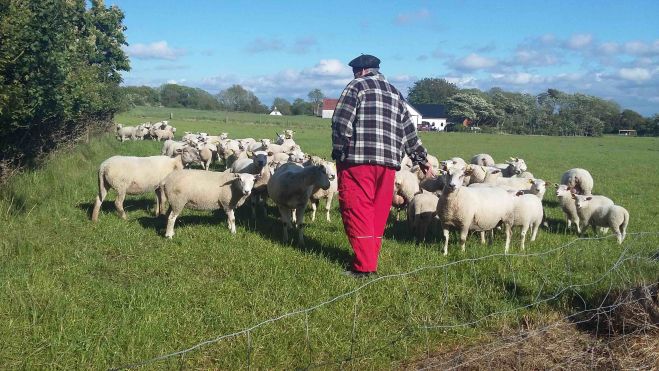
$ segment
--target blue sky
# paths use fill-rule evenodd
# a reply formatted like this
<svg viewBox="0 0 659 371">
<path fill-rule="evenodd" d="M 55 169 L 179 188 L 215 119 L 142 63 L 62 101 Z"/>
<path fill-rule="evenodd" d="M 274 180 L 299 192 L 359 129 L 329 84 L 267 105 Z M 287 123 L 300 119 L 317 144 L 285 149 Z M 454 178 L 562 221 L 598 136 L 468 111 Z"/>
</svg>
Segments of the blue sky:
<svg viewBox="0 0 659 371">
<path fill-rule="evenodd" d="M 552 87 L 571 93 L 580 92 L 615 100 L 624 108 L 633 109 L 646 116 L 659 112 L 659 1 L 505 1 L 472 1 L 468 0 L 372 2 L 335 1 L 230 1 L 106 0 L 107 5 L 117 5 L 124 11 L 128 48 L 132 70 L 124 75 L 124 84 L 158 86 L 169 81 L 202 88 L 214 94 L 234 84 L 239 84 L 253 91 L 268 106 L 275 97 L 306 99 L 308 91 L 319 87 L 327 97 L 337 97 L 352 75 L 347 63 L 361 53 L 372 54 L 381 58 L 381 72 L 405 94 L 416 80 L 427 77 L 445 78 L 463 88 L 488 89 L 495 86 L 508 90 L 536 94 Z"/>
</svg>

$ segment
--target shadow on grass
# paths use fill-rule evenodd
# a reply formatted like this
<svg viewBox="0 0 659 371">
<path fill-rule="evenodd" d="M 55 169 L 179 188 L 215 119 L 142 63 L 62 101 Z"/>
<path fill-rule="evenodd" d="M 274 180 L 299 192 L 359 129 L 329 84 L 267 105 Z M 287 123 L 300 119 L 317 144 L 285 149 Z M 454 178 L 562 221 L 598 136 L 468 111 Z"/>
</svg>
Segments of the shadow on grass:
<svg viewBox="0 0 659 371">
<path fill-rule="evenodd" d="M 552 208 L 556 208 L 559 207 L 559 202 L 555 200 L 543 200 L 543 205 L 546 207 Z"/>
<path fill-rule="evenodd" d="M 263 215 L 263 210 L 257 208 L 257 217 L 252 219 L 250 206 L 237 209 L 236 214 L 237 225 L 241 225 L 245 228 L 257 234 L 262 238 L 267 239 L 275 243 L 288 246 L 303 252 L 309 252 L 326 257 L 331 261 L 345 268 L 352 261 L 352 257 L 349 251 L 325 244 L 312 237 L 305 233 L 305 246 L 299 246 L 297 242 L 298 233 L 295 228 L 289 231 L 290 243 L 283 243 L 283 226 L 279 219 L 279 209 L 273 206 L 267 205 L 267 215 Z M 308 228 L 310 219 L 305 215 L 306 231 Z M 317 218 L 314 223 L 319 223 L 321 218 Z"/>
<path fill-rule="evenodd" d="M 123 204 L 124 210 L 128 213 L 135 210 L 144 210 L 153 212 L 155 206 L 155 202 L 153 199 L 143 198 L 138 199 L 125 199 Z M 116 215 L 116 208 L 114 204 L 114 198 L 110 199 L 106 198 L 101 207 L 101 212 L 106 213 L 111 213 Z M 91 218 L 91 214 L 93 209 L 94 203 L 92 202 L 83 202 L 76 205 L 77 208 L 85 212 L 88 218 Z"/>
</svg>

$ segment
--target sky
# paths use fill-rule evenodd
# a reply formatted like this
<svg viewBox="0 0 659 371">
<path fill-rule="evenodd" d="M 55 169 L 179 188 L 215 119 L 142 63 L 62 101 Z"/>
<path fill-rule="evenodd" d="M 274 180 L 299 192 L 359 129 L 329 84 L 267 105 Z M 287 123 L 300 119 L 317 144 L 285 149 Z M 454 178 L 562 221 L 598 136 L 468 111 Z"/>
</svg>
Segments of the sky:
<svg viewBox="0 0 659 371">
<path fill-rule="evenodd" d="M 380 72 L 405 95 L 414 82 L 423 78 L 444 78 L 460 87 L 487 90 L 493 87 L 536 95 L 550 88 L 593 95 L 618 102 L 622 109 L 632 109 L 646 116 L 659 113 L 659 1 L 607 1 L 465 0 L 360 2 L 337 0 L 330 2 L 315 1 L 135 0 L 106 0 L 106 5 L 118 5 L 124 12 L 128 46 L 124 48 L 131 61 L 131 71 L 123 74 L 125 85 L 146 85 L 156 87 L 168 82 L 200 88 L 214 94 L 237 83 L 252 91 L 265 105 L 270 105 L 275 97 L 306 100 L 310 91 L 319 87 L 326 97 L 338 97 L 352 75 L 348 62 L 360 54 L 372 54 L 381 59 Z"/>
</svg>

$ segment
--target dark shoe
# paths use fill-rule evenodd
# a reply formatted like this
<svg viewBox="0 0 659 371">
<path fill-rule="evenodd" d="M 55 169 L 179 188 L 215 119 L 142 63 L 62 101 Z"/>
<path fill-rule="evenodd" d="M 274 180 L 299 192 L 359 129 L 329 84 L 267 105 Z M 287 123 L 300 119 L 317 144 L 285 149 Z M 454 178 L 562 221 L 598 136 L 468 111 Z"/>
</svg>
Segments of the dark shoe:
<svg viewBox="0 0 659 371">
<path fill-rule="evenodd" d="M 365 278 L 370 276 L 376 272 L 362 272 L 351 270 L 347 270 L 343 272 L 343 275 L 346 276 L 354 278 Z"/>
</svg>

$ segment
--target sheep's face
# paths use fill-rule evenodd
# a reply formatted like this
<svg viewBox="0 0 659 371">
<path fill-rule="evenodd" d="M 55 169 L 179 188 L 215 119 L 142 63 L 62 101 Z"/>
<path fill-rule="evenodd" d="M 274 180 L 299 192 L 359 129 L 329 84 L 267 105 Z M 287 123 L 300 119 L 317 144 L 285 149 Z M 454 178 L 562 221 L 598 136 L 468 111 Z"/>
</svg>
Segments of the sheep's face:
<svg viewBox="0 0 659 371">
<path fill-rule="evenodd" d="M 328 163 L 323 165 L 324 167 L 329 180 L 332 181 L 335 179 L 336 179 L 336 170 L 333 163 Z"/>
<path fill-rule="evenodd" d="M 245 196 L 249 195 L 253 189 L 256 178 L 253 174 L 236 174 L 236 183 L 239 189 L 242 193 Z"/>
<path fill-rule="evenodd" d="M 465 169 L 459 168 L 450 168 L 446 174 L 447 178 L 446 186 L 448 191 L 451 192 L 456 190 L 460 188 L 463 184 L 464 179 L 465 175 Z"/>
<path fill-rule="evenodd" d="M 567 186 L 568 185 L 558 185 L 556 191 L 556 196 L 559 197 L 571 197 L 572 194 L 570 190 Z"/>
<path fill-rule="evenodd" d="M 518 175 L 526 171 L 527 170 L 527 166 L 524 160 L 519 158 L 511 158 L 511 160 L 506 162 L 514 168 L 513 172 Z"/>
<path fill-rule="evenodd" d="M 543 193 L 543 195 L 546 190 L 546 183 L 544 180 L 540 179 L 536 179 L 534 180 L 530 180 L 531 184 L 532 184 L 531 189 L 531 190 L 534 194 L 538 194 Z"/>
<path fill-rule="evenodd" d="M 279 145 L 283 144 L 285 139 L 285 135 L 281 134 L 277 134 L 275 141 L 276 144 Z"/>
<path fill-rule="evenodd" d="M 271 143 L 270 139 L 262 139 L 261 142 L 262 146 L 265 147 L 269 146 Z"/>
<path fill-rule="evenodd" d="M 592 197 L 590 196 L 572 194 L 572 196 L 575 200 L 576 205 L 577 209 L 587 208 L 589 203 L 592 199 Z"/>
<path fill-rule="evenodd" d="M 191 163 L 198 162 L 200 157 L 199 155 L 199 151 L 195 148 L 189 146 L 185 146 L 181 151 L 182 161 L 184 165 L 187 165 Z"/>
<path fill-rule="evenodd" d="M 330 182 L 325 166 L 321 165 L 316 167 L 317 185 L 324 190 L 328 190 L 330 186 Z"/>
<path fill-rule="evenodd" d="M 219 138 L 220 140 L 224 140 L 228 138 L 228 133 L 224 132 L 220 134 Z"/>
</svg>

